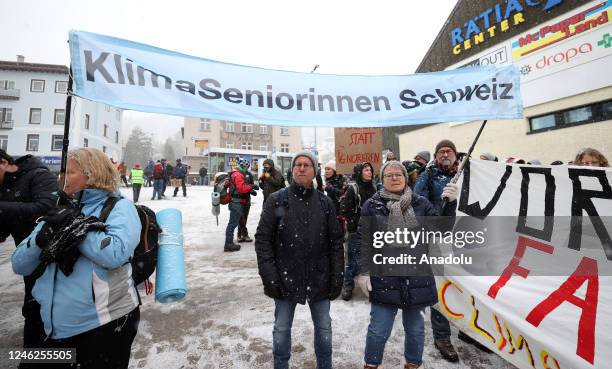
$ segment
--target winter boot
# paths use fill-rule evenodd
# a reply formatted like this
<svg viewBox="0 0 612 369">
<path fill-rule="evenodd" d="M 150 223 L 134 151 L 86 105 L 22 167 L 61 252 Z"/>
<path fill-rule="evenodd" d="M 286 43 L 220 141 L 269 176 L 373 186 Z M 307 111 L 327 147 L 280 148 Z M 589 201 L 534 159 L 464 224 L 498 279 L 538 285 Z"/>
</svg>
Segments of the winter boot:
<svg viewBox="0 0 612 369">
<path fill-rule="evenodd" d="M 342 290 L 342 298 L 344 301 L 348 301 L 351 300 L 353 292 L 353 288 L 345 287 Z"/>
<path fill-rule="evenodd" d="M 241 248 L 241 246 L 237 244 L 233 243 L 229 244 L 225 244 L 224 248 L 224 252 L 228 252 L 239 251 Z"/>
<path fill-rule="evenodd" d="M 444 359 L 450 362 L 456 362 L 459 360 L 458 355 L 449 338 L 434 339 L 434 346 L 437 348 Z"/>
<path fill-rule="evenodd" d="M 412 363 L 406 363 L 404 367 L 404 369 L 417 369 L 421 367 L 422 366 Z"/>
<path fill-rule="evenodd" d="M 492 351 L 488 348 L 461 331 L 459 331 L 458 338 L 459 339 L 469 344 L 473 345 L 480 350 L 486 353 L 492 353 Z"/>
<path fill-rule="evenodd" d="M 377 365 L 368 364 L 364 364 L 364 369 L 382 369 L 382 367 L 380 367 Z"/>
<path fill-rule="evenodd" d="M 240 242 L 253 242 L 253 240 L 247 235 L 243 235 L 243 236 Z"/>
</svg>

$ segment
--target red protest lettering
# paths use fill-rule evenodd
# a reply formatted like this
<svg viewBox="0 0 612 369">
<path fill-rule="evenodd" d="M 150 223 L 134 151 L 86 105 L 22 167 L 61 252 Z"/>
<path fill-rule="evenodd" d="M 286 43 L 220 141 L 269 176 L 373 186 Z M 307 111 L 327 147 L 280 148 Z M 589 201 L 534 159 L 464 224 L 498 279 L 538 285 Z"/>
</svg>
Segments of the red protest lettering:
<svg viewBox="0 0 612 369">
<path fill-rule="evenodd" d="M 556 290 L 530 312 L 526 318 L 526 320 L 537 328 L 544 318 L 564 302 L 569 302 L 583 310 L 579 321 L 577 347 L 576 354 L 592 364 L 594 363 L 596 314 L 598 301 L 598 268 L 596 260 L 584 256 L 573 274 Z M 573 294 L 586 282 L 588 283 L 585 299 L 581 299 Z"/>
<path fill-rule="evenodd" d="M 528 238 L 521 236 L 519 236 L 514 256 L 507 267 L 505 268 L 500 277 L 490 288 L 488 292 L 489 296 L 495 299 L 500 289 L 505 286 L 514 273 L 526 279 L 530 271 L 519 265 L 528 246 L 529 247 L 551 254 L 553 253 L 554 248 L 550 245 Z"/>
</svg>

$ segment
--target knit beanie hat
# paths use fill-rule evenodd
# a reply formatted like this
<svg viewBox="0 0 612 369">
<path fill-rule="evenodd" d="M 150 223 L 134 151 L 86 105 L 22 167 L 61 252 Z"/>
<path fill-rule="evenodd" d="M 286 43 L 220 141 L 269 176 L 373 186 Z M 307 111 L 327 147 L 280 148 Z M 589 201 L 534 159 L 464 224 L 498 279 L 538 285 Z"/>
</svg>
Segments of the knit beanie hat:
<svg viewBox="0 0 612 369">
<path fill-rule="evenodd" d="M 428 163 L 431 159 L 431 156 L 429 151 L 419 151 L 415 156 L 415 160 L 417 156 L 427 161 Z"/>
<path fill-rule="evenodd" d="M 313 167 L 316 171 L 316 163 L 318 162 L 316 158 L 311 151 L 307 150 L 303 150 L 297 153 L 296 153 L 292 160 L 291 165 L 292 170 L 298 157 L 306 157 L 311 160 Z"/>
<path fill-rule="evenodd" d="M 324 168 L 330 168 L 334 170 L 335 172 L 336 170 L 336 162 L 334 160 L 330 160 L 330 161 L 326 163 Z"/>
<path fill-rule="evenodd" d="M 446 147 L 450 148 L 455 154 L 456 156 L 457 154 L 457 152 L 455 144 L 451 141 L 447 139 L 443 139 L 445 140 L 442 140 L 436 145 L 434 154 L 435 156 L 440 148 Z"/>
</svg>

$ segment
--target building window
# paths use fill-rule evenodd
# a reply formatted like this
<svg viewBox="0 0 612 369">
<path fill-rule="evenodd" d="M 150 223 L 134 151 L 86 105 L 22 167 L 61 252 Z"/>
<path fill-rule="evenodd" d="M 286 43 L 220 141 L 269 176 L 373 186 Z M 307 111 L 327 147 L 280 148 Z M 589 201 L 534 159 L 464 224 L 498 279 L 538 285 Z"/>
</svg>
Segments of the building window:
<svg viewBox="0 0 612 369">
<path fill-rule="evenodd" d="M 38 151 L 39 147 L 39 135 L 37 134 L 28 134 L 27 137 L 26 147 L 26 151 Z"/>
<path fill-rule="evenodd" d="M 90 116 L 89 114 L 85 114 L 85 124 L 84 128 L 87 130 L 91 129 L 90 128 Z"/>
<path fill-rule="evenodd" d="M 260 144 L 260 150 L 263 151 L 268 151 L 268 145 L 266 144 Z"/>
<path fill-rule="evenodd" d="M 63 109 L 55 109 L 54 118 L 54 124 L 59 125 L 63 125 L 65 121 L 65 110 Z"/>
<path fill-rule="evenodd" d="M 103 133 L 104 137 L 107 137 L 108 131 L 108 125 L 105 124 L 104 127 L 104 129 Z"/>
<path fill-rule="evenodd" d="M 289 136 L 289 127 L 283 127 L 279 128 L 281 129 L 280 135 L 283 136 Z"/>
<path fill-rule="evenodd" d="M 115 133 L 115 142 L 118 143 L 119 143 L 119 133 L 117 130 Z"/>
<path fill-rule="evenodd" d="M 280 148 L 280 152 L 285 153 L 289 153 L 289 144 L 281 143 Z"/>
<path fill-rule="evenodd" d="M 232 122 L 225 122 L 225 131 L 228 132 L 234 132 L 234 123 Z"/>
<path fill-rule="evenodd" d="M 241 149 L 246 150 L 252 150 L 252 142 L 242 142 L 241 147 Z"/>
<path fill-rule="evenodd" d="M 51 151 L 61 151 L 63 147 L 63 135 L 52 135 L 52 140 Z"/>
<path fill-rule="evenodd" d="M 226 143 L 226 148 L 229 149 L 234 149 L 234 143 L 228 143 L 230 142 Z"/>
<path fill-rule="evenodd" d="M 0 90 L 10 90 L 15 89 L 15 81 L 4 80 L 0 80 Z"/>
<path fill-rule="evenodd" d="M 30 92 L 44 92 L 45 86 L 45 81 L 43 80 L 32 79 L 31 82 Z"/>
<path fill-rule="evenodd" d="M 11 123 L 12 121 L 12 108 L 0 108 L 0 123 Z"/>
<path fill-rule="evenodd" d="M 8 135 L 0 135 L 0 149 L 4 150 L 5 151 L 9 151 L 7 150 L 8 144 Z"/>
<path fill-rule="evenodd" d="M 30 124 L 40 124 L 41 122 L 41 108 L 30 108 L 29 123 Z"/>
<path fill-rule="evenodd" d="M 202 120 L 200 124 L 200 131 L 202 132 L 206 132 L 210 131 L 210 123 L 207 121 Z"/>
<path fill-rule="evenodd" d="M 253 125 L 251 124 L 243 124 L 245 123 L 241 124 L 241 132 L 244 133 L 253 133 Z"/>
<path fill-rule="evenodd" d="M 529 118 L 530 129 L 530 133 L 536 133 L 556 129 L 603 121 L 612 119 L 612 99 L 606 101 L 593 103 L 589 105 L 581 106 L 550 113 L 543 115 Z"/>
<path fill-rule="evenodd" d="M 86 138 L 84 138 L 83 143 L 83 147 L 87 148 L 88 146 L 89 148 L 89 140 Z"/>
<path fill-rule="evenodd" d="M 264 125 L 260 126 L 260 134 L 263 135 L 267 135 L 268 133 L 268 126 Z"/>
<path fill-rule="evenodd" d="M 106 146 L 102 146 L 102 150 L 105 154 L 107 151 L 107 147 Z"/>
<path fill-rule="evenodd" d="M 105 111 L 110 112 L 111 108 L 110 105 L 105 105 Z"/>
<path fill-rule="evenodd" d="M 118 109 L 116 111 L 116 119 L 117 121 L 121 121 L 121 111 L 122 110 Z"/>
<path fill-rule="evenodd" d="M 55 93 L 60 93 L 64 94 L 67 93 L 68 82 L 66 81 L 56 81 L 55 84 Z"/>
</svg>

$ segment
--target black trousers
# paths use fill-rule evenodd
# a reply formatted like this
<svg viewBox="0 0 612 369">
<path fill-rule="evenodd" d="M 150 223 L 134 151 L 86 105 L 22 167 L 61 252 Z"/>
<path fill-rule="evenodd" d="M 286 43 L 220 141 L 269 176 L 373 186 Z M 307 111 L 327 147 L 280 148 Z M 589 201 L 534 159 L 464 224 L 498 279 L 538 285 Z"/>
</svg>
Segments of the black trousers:
<svg viewBox="0 0 612 369">
<path fill-rule="evenodd" d="M 102 326 L 75 336 L 64 339 L 48 339 L 45 343 L 45 348 L 76 348 L 76 358 L 77 364 L 45 364 L 44 368 L 63 369 L 124 369 L 128 368 L 132 344 L 137 332 L 140 318 L 139 306 L 131 312 Z"/>
<path fill-rule="evenodd" d="M 138 202 L 139 197 L 142 185 L 143 184 L 132 184 L 133 192 L 133 202 L 136 203 Z"/>
<path fill-rule="evenodd" d="M 183 196 L 186 197 L 186 179 L 184 178 L 181 179 L 181 183 L 183 194 Z M 176 196 L 179 190 L 179 187 L 175 187 L 173 196 Z"/>
<path fill-rule="evenodd" d="M 247 226 L 246 226 L 250 209 L 251 205 L 250 204 L 248 205 L 242 204 L 243 208 L 243 213 L 241 218 L 240 219 L 238 227 L 238 239 L 249 236 L 248 235 L 248 231 Z"/>
<path fill-rule="evenodd" d="M 29 277 L 24 277 L 25 288 L 24 303 L 22 310 L 22 315 L 24 316 L 23 345 L 24 348 L 39 348 L 44 346 L 43 342 L 45 341 L 46 335 L 40 313 L 40 306 L 36 300 L 32 296 L 32 290 L 37 278 Z M 19 365 L 19 369 L 39 368 L 42 364 L 20 363 Z"/>
</svg>

